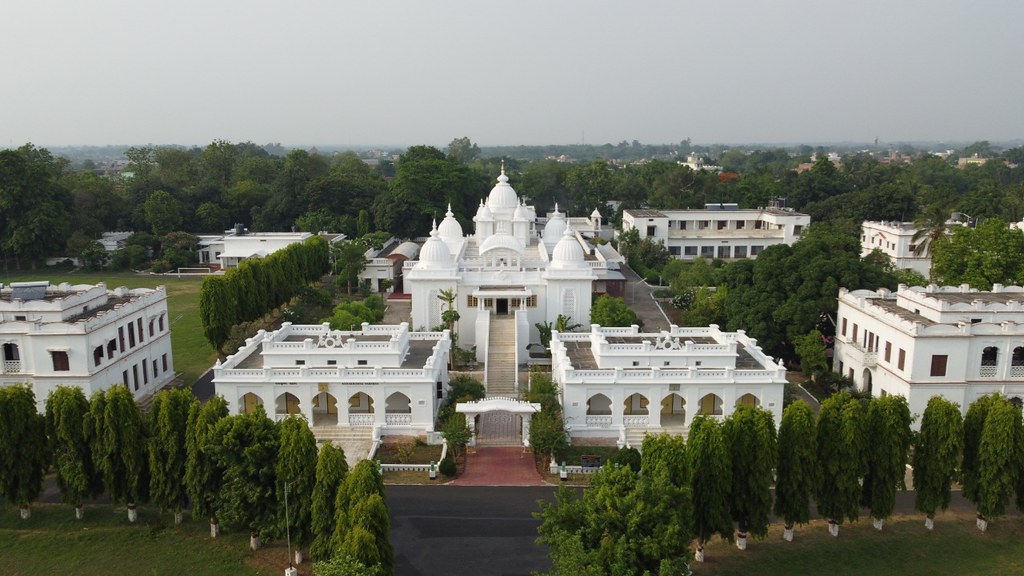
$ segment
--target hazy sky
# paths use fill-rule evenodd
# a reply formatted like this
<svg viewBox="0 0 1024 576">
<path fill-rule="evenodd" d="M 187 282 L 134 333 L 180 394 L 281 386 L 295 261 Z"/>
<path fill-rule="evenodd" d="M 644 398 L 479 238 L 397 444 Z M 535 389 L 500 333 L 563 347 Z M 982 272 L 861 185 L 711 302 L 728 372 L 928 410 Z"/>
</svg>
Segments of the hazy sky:
<svg viewBox="0 0 1024 576">
<path fill-rule="evenodd" d="M 644 142 L 669 143 L 689 138 L 698 143 L 965 140 L 1024 138 L 1024 2 L 1017 0 L 681 1 L 463 1 L 61 0 L 4 0 L 0 10 L 0 147 L 29 141 L 42 145 L 169 143 L 205 144 L 215 139 L 291 145 L 443 145 L 463 135 L 482 145 Z"/>
</svg>

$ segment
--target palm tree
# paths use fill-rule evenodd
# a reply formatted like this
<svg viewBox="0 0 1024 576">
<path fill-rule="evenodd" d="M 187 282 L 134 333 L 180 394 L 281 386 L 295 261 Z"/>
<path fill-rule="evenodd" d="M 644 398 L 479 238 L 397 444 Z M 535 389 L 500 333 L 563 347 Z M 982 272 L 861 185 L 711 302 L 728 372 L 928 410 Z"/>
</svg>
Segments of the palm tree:
<svg viewBox="0 0 1024 576">
<path fill-rule="evenodd" d="M 932 253 L 934 242 L 947 234 L 947 223 L 949 211 L 940 205 L 931 205 L 914 221 L 914 225 L 917 230 L 912 238 L 915 256 L 931 257 Z"/>
</svg>

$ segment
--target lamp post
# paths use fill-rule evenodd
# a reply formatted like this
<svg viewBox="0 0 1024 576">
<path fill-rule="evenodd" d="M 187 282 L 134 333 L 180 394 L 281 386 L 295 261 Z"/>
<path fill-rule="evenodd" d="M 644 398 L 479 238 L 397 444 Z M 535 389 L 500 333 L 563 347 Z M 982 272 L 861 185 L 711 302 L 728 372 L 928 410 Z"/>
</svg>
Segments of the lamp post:
<svg viewBox="0 0 1024 576">
<path fill-rule="evenodd" d="M 294 566 L 292 560 L 293 559 L 290 538 L 290 518 L 288 502 L 288 490 L 291 483 L 286 482 L 285 485 L 284 496 L 286 512 L 285 524 L 286 526 L 286 535 L 288 559 L 288 567 L 285 571 L 285 576 L 298 576 L 298 571 Z"/>
</svg>

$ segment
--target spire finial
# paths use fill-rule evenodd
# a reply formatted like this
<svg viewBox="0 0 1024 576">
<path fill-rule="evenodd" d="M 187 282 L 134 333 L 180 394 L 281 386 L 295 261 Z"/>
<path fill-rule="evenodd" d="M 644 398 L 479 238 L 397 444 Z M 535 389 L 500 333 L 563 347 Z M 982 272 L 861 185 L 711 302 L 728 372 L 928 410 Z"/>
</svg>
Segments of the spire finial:
<svg viewBox="0 0 1024 576">
<path fill-rule="evenodd" d="M 505 163 L 503 158 L 501 161 L 501 174 L 504 175 L 505 175 Z"/>
</svg>

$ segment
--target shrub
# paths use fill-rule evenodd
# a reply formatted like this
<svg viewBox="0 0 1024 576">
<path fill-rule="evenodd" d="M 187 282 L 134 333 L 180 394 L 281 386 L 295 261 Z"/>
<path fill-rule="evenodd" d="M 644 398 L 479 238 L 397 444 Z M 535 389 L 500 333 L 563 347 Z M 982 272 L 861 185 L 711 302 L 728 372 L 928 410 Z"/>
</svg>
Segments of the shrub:
<svg viewBox="0 0 1024 576">
<path fill-rule="evenodd" d="M 439 464 L 439 470 L 444 476 L 451 477 L 455 476 L 457 472 L 457 467 L 455 462 L 453 458 L 447 455 Z"/>
<path fill-rule="evenodd" d="M 615 464 L 625 467 L 628 466 L 635 472 L 639 472 L 641 467 L 641 457 L 640 453 L 636 448 L 630 447 L 619 450 L 613 460 Z"/>
</svg>

